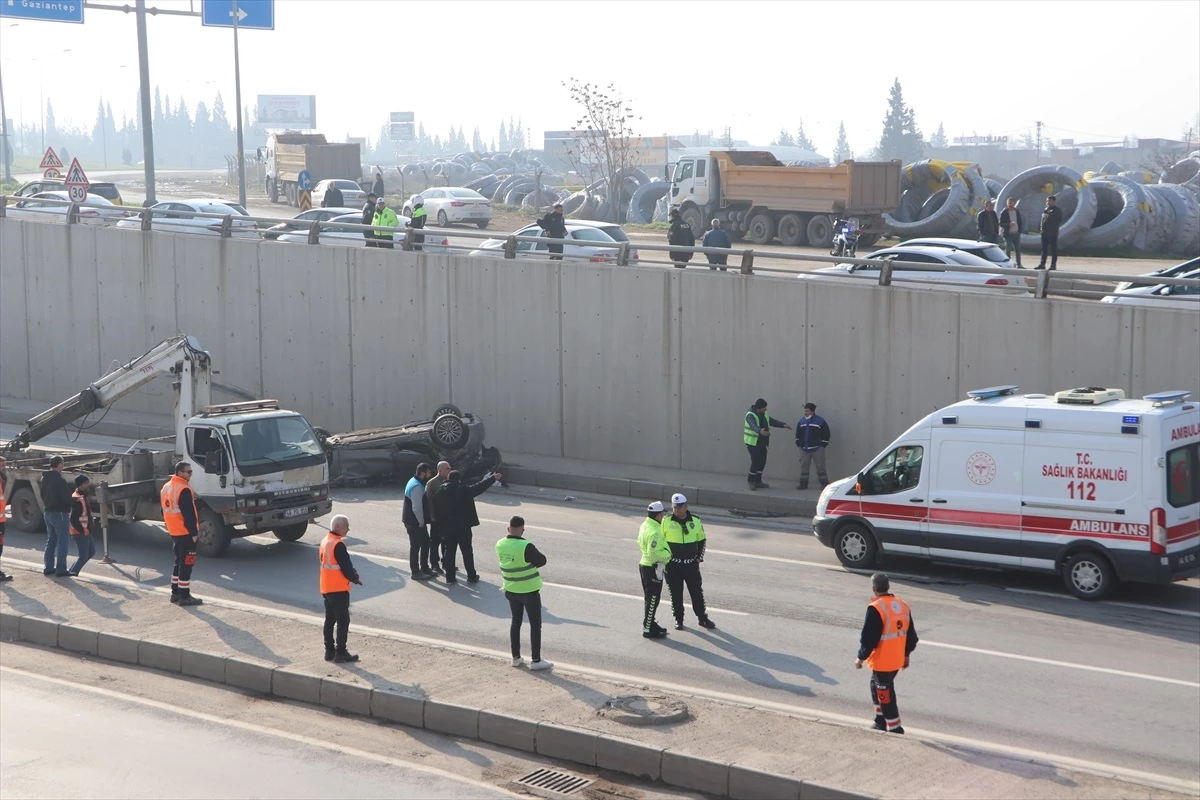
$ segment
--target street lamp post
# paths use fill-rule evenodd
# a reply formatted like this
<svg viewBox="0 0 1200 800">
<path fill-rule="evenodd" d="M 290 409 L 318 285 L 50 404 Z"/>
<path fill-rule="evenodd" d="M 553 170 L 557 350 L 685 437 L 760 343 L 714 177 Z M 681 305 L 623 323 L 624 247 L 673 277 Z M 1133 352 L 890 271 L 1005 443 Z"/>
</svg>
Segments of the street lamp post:
<svg viewBox="0 0 1200 800">
<path fill-rule="evenodd" d="M 243 109 L 241 96 L 240 75 L 240 66 L 238 40 L 238 0 L 231 0 L 232 6 L 232 22 L 234 46 L 235 86 L 235 100 L 237 107 L 236 143 L 237 147 L 238 187 L 239 204 L 244 208 L 246 204 L 246 184 L 243 133 Z"/>
</svg>

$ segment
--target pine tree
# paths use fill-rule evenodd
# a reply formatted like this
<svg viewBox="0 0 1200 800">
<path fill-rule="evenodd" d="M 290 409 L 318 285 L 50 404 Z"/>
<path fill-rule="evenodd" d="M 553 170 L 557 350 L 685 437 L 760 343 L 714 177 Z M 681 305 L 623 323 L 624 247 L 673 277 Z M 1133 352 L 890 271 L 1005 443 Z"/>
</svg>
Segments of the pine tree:
<svg viewBox="0 0 1200 800">
<path fill-rule="evenodd" d="M 503 119 L 500 124 L 499 135 L 499 150 L 505 152 L 511 149 L 509 145 L 509 138 Z"/>
<path fill-rule="evenodd" d="M 472 151 L 476 153 L 481 153 L 484 149 L 484 143 L 483 143 L 478 125 L 475 125 L 473 131 L 471 146 Z"/>
<path fill-rule="evenodd" d="M 806 134 L 802 119 L 797 128 L 797 134 L 794 141 L 797 147 L 813 152 L 816 152 L 816 147 Z"/>
<path fill-rule="evenodd" d="M 943 123 L 939 123 L 939 126 L 935 134 L 929 139 L 929 145 L 934 148 L 944 148 L 948 146 L 948 140 L 946 136 Z"/>
<path fill-rule="evenodd" d="M 915 112 L 905 104 L 901 85 L 897 77 L 890 90 L 887 115 L 885 117 L 883 131 L 877 149 L 878 157 L 882 159 L 898 159 L 905 163 L 915 162 L 922 157 L 924 147 L 921 135 L 915 121 Z"/>
<path fill-rule="evenodd" d="M 53 146 L 53 141 L 57 139 L 58 134 L 55 117 L 50 99 L 47 98 L 45 104 L 45 116 L 43 124 L 44 128 L 44 137 L 51 146 Z M 60 159 L 64 157 L 60 153 Z"/>
<path fill-rule="evenodd" d="M 840 122 L 839 127 L 837 142 L 833 152 L 833 163 L 839 164 L 846 160 L 853 159 L 853 153 L 850 148 L 848 142 L 844 125 L 844 122 Z"/>
<path fill-rule="evenodd" d="M 163 120 L 163 111 L 162 100 L 159 87 L 157 85 L 154 90 L 154 94 L 152 118 L 152 124 L 155 129 L 160 128 Z"/>
<path fill-rule="evenodd" d="M 790 132 L 786 128 L 782 128 L 776 139 L 772 144 L 774 146 L 794 146 L 796 143 Z"/>
</svg>

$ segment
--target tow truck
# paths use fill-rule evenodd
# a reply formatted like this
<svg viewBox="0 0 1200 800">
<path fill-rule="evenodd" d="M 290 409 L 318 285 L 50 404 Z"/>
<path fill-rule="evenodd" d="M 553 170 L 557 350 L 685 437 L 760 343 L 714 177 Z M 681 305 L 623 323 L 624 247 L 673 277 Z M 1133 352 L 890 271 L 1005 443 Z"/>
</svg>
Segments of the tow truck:
<svg viewBox="0 0 1200 800">
<path fill-rule="evenodd" d="M 69 399 L 28 420 L 24 430 L 2 448 L 8 457 L 7 496 L 13 528 L 29 533 L 41 530 L 44 522 L 40 483 L 52 456 L 60 453 L 65 460 L 64 476 L 70 480 L 82 473 L 98 488 L 95 495 L 103 531 L 106 558 L 109 522 L 162 521 L 159 494 L 179 460 L 193 464 L 192 486 L 200 515 L 198 552 L 205 557 L 225 556 L 233 539 L 269 531 L 285 543 L 301 539 L 311 521 L 331 512 L 327 456 L 316 433 L 302 413 L 281 409 L 276 399 L 212 405 L 212 358 L 193 336 L 180 335 L 168 338 L 144 354 L 113 370 Z M 32 443 L 82 420 L 159 377 L 170 377 L 174 391 L 175 408 L 173 448 L 153 449 L 139 441 L 124 452 L 29 450 Z"/>
</svg>

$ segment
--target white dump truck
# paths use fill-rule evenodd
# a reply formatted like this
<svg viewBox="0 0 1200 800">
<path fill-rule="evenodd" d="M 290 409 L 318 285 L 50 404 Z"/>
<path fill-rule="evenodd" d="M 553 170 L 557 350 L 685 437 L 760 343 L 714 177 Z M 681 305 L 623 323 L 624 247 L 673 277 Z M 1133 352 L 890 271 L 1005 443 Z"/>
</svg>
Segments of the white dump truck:
<svg viewBox="0 0 1200 800">
<path fill-rule="evenodd" d="M 29 445 L 88 416 L 159 377 L 170 377 L 175 391 L 175 432 L 173 449 L 157 450 L 136 444 L 124 452 L 63 451 L 67 479 L 86 474 L 94 485 L 106 542 L 109 521 L 162 520 L 159 492 L 172 473 L 172 463 L 182 459 L 194 464 L 191 485 L 198 501 L 200 538 L 198 552 L 207 558 L 225 555 L 233 538 L 271 531 L 283 542 L 301 539 L 310 522 L 330 511 L 328 460 L 316 433 L 302 413 L 281 409 L 275 399 L 212 405 L 211 357 L 193 336 L 175 336 L 101 378 L 76 395 L 27 421 L 26 428 L 2 449 L 8 461 L 6 490 L 13 528 L 32 533 L 43 527 L 40 481 L 56 451 L 42 448 L 29 453 Z"/>
</svg>

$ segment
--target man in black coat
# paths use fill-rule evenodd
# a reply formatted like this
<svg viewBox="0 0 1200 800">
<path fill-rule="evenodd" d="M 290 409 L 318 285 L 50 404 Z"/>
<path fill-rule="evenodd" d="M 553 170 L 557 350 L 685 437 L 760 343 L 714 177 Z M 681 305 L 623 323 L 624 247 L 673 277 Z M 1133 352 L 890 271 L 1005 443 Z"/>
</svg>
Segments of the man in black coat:
<svg viewBox="0 0 1200 800">
<path fill-rule="evenodd" d="M 563 204 L 554 204 L 553 209 L 535 222 L 543 230 L 548 238 L 561 239 L 567 238 L 567 230 L 563 214 Z M 550 260 L 562 260 L 563 244 L 547 244 L 548 249 L 551 254 Z"/>
<path fill-rule="evenodd" d="M 377 195 L 373 192 L 368 194 L 366 202 L 361 213 L 361 224 L 369 226 L 373 224 L 374 216 L 376 211 Z M 374 247 L 378 246 L 378 240 L 373 231 L 368 230 L 363 232 L 367 247 Z"/>
<path fill-rule="evenodd" d="M 372 188 L 372 192 L 377 198 L 385 196 L 385 187 L 382 174 L 381 172 L 377 171 Z"/>
<path fill-rule="evenodd" d="M 695 236 L 690 226 L 681 219 L 678 210 L 671 210 L 669 214 L 670 226 L 668 232 L 668 244 L 689 247 L 695 246 Z M 669 251 L 669 256 L 677 268 L 685 268 L 688 262 L 692 259 L 693 253 L 689 251 Z"/>
<path fill-rule="evenodd" d="M 480 578 L 475 568 L 473 550 L 473 528 L 479 525 L 474 498 L 485 492 L 497 481 L 503 479 L 500 472 L 490 473 L 478 482 L 470 484 L 463 483 L 461 472 L 453 469 L 448 475 L 445 483 L 438 488 L 433 500 L 440 533 L 445 543 L 443 566 L 447 584 L 456 584 L 456 552 L 461 550 L 468 583 L 476 583 Z"/>
<path fill-rule="evenodd" d="M 989 199 L 985 203 L 985 209 L 977 216 L 978 240 L 995 244 L 999 244 L 1000 226 L 998 216 L 994 209 L 994 201 Z"/>
<path fill-rule="evenodd" d="M 322 200 L 321 207 L 326 208 L 339 208 L 344 206 L 344 199 L 342 193 L 334 183 L 330 183 L 325 192 Z"/>
<path fill-rule="evenodd" d="M 1004 236 L 1008 252 L 1013 258 L 1017 268 L 1022 268 L 1021 253 L 1021 235 L 1024 229 L 1024 221 L 1015 198 L 1009 197 L 1006 201 L 1006 206 L 999 216 L 999 227 Z"/>
<path fill-rule="evenodd" d="M 1052 194 L 1047 197 L 1046 204 L 1041 217 L 1041 255 L 1040 264 L 1034 269 L 1045 269 L 1048 253 L 1051 259 L 1050 270 L 1056 270 L 1058 251 L 1058 235 L 1063 219 L 1063 212 L 1056 204 L 1056 196 Z"/>
<path fill-rule="evenodd" d="M 40 487 L 43 504 L 45 522 L 48 535 L 44 555 L 44 574 L 59 577 L 66 577 L 70 575 L 67 563 L 67 552 L 70 541 L 69 513 L 71 507 L 73 490 L 62 474 L 65 467 L 64 459 L 58 455 L 51 457 L 49 470 L 43 474 Z"/>
</svg>

